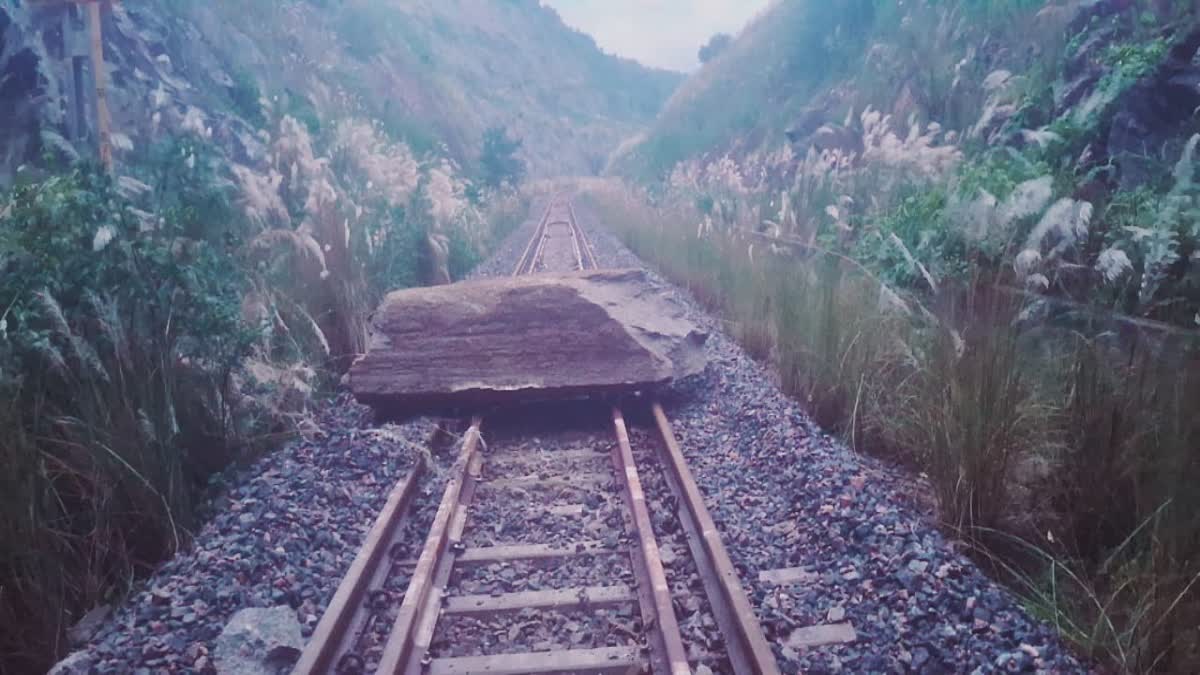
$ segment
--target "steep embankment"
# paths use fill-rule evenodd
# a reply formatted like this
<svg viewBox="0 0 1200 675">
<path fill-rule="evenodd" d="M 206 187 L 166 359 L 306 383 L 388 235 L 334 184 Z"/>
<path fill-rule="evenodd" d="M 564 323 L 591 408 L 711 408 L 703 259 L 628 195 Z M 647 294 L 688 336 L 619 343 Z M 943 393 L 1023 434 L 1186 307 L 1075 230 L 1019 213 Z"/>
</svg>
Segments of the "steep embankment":
<svg viewBox="0 0 1200 675">
<path fill-rule="evenodd" d="M 315 129 L 322 121 L 350 116 L 377 119 L 395 140 L 403 140 L 418 151 L 443 151 L 463 166 L 474 164 L 486 129 L 501 125 L 526 142 L 525 157 L 535 175 L 595 172 L 618 141 L 651 120 L 680 78 L 677 74 L 651 70 L 601 52 L 591 38 L 567 28 L 554 12 L 534 0 L 515 2 L 409 0 L 331 2 L 320 0 L 185 3 L 156 0 L 118 5 L 105 19 L 114 125 L 121 135 L 118 152 L 145 146 L 165 125 L 182 124 L 194 106 L 213 127 L 216 140 L 239 160 L 262 149 L 254 137 L 271 114 L 291 113 Z M 28 7 L 3 10 L 5 34 L 0 63 L 6 76 L 4 105 L 13 107 L 2 128 L 7 155 L 0 178 L 49 147 L 69 154 L 70 114 L 62 102 L 70 80 L 72 34 L 58 29 L 64 9 L 32 9 Z"/>
<path fill-rule="evenodd" d="M 782 0 L 674 94 L 652 129 L 617 152 L 611 170 L 653 189 L 652 206 L 608 185 L 591 190 L 629 245 L 726 315 L 742 342 L 774 365 L 785 385 L 824 425 L 842 430 L 858 447 L 900 458 L 928 475 L 943 521 L 1004 567 L 1015 587 L 1087 654 L 1122 672 L 1196 672 L 1200 519 L 1195 401 L 1200 400 L 1200 178 L 1195 156 L 1200 143 L 1200 34 L 1196 4 L 1150 0 L 970 0 L 900 3 Z"/>
</svg>

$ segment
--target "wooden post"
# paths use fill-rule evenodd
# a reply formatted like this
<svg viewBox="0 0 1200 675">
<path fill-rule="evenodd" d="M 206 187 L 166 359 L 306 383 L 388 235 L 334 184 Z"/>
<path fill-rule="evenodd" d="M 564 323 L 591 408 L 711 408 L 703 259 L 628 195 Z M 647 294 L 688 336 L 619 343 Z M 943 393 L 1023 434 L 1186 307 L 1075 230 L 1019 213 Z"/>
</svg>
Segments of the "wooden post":
<svg viewBox="0 0 1200 675">
<path fill-rule="evenodd" d="M 113 160 L 111 126 L 111 119 L 107 97 L 107 77 L 103 51 L 102 22 L 100 0 L 89 0 L 88 8 L 91 25 L 91 58 L 96 90 L 96 107 L 100 162 L 106 171 L 111 173 L 113 169 Z"/>
</svg>

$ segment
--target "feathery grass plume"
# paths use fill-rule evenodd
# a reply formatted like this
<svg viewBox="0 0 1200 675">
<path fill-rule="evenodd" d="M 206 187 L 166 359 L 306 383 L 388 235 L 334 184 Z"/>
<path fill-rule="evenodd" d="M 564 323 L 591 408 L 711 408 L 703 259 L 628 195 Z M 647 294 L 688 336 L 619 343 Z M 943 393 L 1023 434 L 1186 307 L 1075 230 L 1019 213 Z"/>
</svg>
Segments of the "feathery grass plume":
<svg viewBox="0 0 1200 675">
<path fill-rule="evenodd" d="M 1021 251 L 1014 259 L 1013 267 L 1018 277 L 1024 279 L 1034 273 L 1042 261 L 1042 254 L 1037 249 L 1028 248 Z"/>
<path fill-rule="evenodd" d="M 1149 227 L 1127 226 L 1125 229 L 1132 234 L 1132 242 L 1138 247 L 1143 263 L 1142 277 L 1139 292 L 1139 303 L 1143 309 L 1148 309 L 1166 278 L 1167 271 L 1179 258 L 1180 254 L 1178 248 L 1179 244 L 1176 232 L 1160 227 Z"/>
<path fill-rule="evenodd" d="M 1106 282 L 1113 283 L 1132 270 L 1133 265 L 1127 254 L 1123 250 L 1110 247 L 1101 252 L 1097 259 L 1095 267 L 1102 275 Z"/>
<path fill-rule="evenodd" d="M 281 119 L 272 148 L 274 152 L 274 166 L 277 171 L 286 172 L 292 185 L 309 183 L 324 174 L 330 160 L 317 157 L 313 148 L 311 136 L 306 126 L 290 115 L 286 115 Z"/>
<path fill-rule="evenodd" d="M 915 120 L 910 124 L 907 137 L 901 138 L 892 130 L 892 118 L 868 106 L 860 116 L 862 130 L 863 160 L 868 163 L 876 163 L 886 167 L 911 171 L 926 179 L 938 179 L 954 169 L 961 161 L 963 156 L 960 149 L 950 144 L 937 144 L 943 130 L 940 126 L 932 122 L 922 131 L 921 127 Z"/>
<path fill-rule="evenodd" d="M 425 195 L 430 205 L 430 213 L 438 227 L 444 227 L 456 220 L 466 207 L 466 202 L 462 195 L 462 187 L 455 182 L 451 166 L 447 162 L 443 162 L 438 165 L 431 167 L 428 172 L 428 177 L 425 187 Z"/>
<path fill-rule="evenodd" d="M 290 214 L 280 195 L 279 189 L 283 180 L 283 175 L 273 169 L 264 176 L 245 166 L 234 164 L 231 169 L 240 186 L 241 194 L 239 202 L 246 216 L 252 221 L 265 226 L 288 227 L 292 222 Z"/>
<path fill-rule="evenodd" d="M 1014 77 L 1013 73 L 1007 70 L 999 69 L 989 73 L 981 84 L 985 92 L 993 92 L 1001 90 L 1007 87 Z"/>
<path fill-rule="evenodd" d="M 997 215 L 999 225 L 1005 227 L 1015 222 L 1042 212 L 1050 202 L 1053 197 L 1053 176 L 1046 175 L 1020 183 L 999 208 Z"/>
<path fill-rule="evenodd" d="M 53 333 L 65 339 L 70 338 L 73 334 L 61 306 L 48 290 L 44 289 L 33 293 L 42 315 L 48 322 Z"/>
<path fill-rule="evenodd" d="M 1035 130 L 1029 129 L 1024 129 L 1020 132 L 1022 138 L 1027 144 L 1036 145 L 1043 150 L 1056 143 L 1062 142 L 1062 136 L 1046 127 Z"/>
<path fill-rule="evenodd" d="M 193 106 L 188 106 L 184 115 L 180 123 L 180 130 L 186 133 L 190 133 L 195 135 L 202 139 L 208 139 L 212 137 L 212 129 L 207 123 L 207 119 L 205 115 L 200 109 Z"/>
<path fill-rule="evenodd" d="M 912 316 L 912 311 L 908 304 L 891 288 L 886 284 L 880 284 L 880 290 L 878 307 L 880 311 L 886 313 L 898 313 L 904 316 Z"/>
<path fill-rule="evenodd" d="M 1198 143 L 1200 143 L 1200 134 L 1194 134 L 1189 139 L 1185 145 L 1180 157 L 1173 170 L 1173 175 L 1176 181 L 1174 188 L 1176 190 L 1186 189 L 1194 180 L 1194 163 L 1195 153 Z"/>
<path fill-rule="evenodd" d="M 1028 236 L 1025 247 L 1030 250 L 1041 251 L 1047 237 L 1052 237 L 1054 245 L 1048 257 L 1056 257 L 1087 235 L 1094 209 L 1093 205 L 1089 202 L 1063 198 L 1054 203 L 1046 212 Z"/>
<path fill-rule="evenodd" d="M 72 329 L 60 304 L 47 289 L 34 294 L 42 315 L 49 322 L 51 333 L 66 343 L 70 348 L 69 355 L 79 369 L 72 374 L 79 376 L 87 373 L 95 376 L 103 381 L 108 381 L 109 376 L 95 350 L 87 340 Z M 58 350 L 44 352 L 57 371 L 66 372 L 67 364 Z"/>
<path fill-rule="evenodd" d="M 1047 175 L 1025 181 L 1017 185 L 1003 202 L 986 189 L 980 188 L 974 199 L 966 201 L 955 195 L 947 209 L 952 219 L 964 223 L 963 234 L 977 246 L 986 242 L 1003 247 L 1007 246 L 1007 240 L 1012 234 L 1013 226 L 1026 218 L 1042 213 L 1053 197 L 1053 178 Z"/>
<path fill-rule="evenodd" d="M 934 278 L 927 268 L 919 261 L 915 258 L 903 241 L 894 232 L 889 234 L 889 240 L 898 248 L 905 259 L 911 267 L 919 272 L 934 293 L 938 293 L 938 285 Z"/>
<path fill-rule="evenodd" d="M 983 90 L 987 96 L 981 115 L 969 132 L 968 138 L 982 138 L 990 144 L 995 144 L 1000 137 L 1007 121 L 1017 113 L 1018 106 L 1016 82 L 1020 79 L 1007 70 L 1000 69 L 992 72 L 983 80 Z"/>
<path fill-rule="evenodd" d="M 308 265 L 308 269 L 313 270 L 316 275 L 320 275 L 327 269 L 325 255 L 320 245 L 309 232 L 289 229 L 271 229 L 263 232 L 252 239 L 249 245 L 250 250 L 262 254 L 281 248 L 287 249 L 298 259 Z"/>
<path fill-rule="evenodd" d="M 97 253 L 103 251 L 112 241 L 116 236 L 116 231 L 114 227 L 106 224 L 98 228 L 93 239 L 92 250 Z"/>
<path fill-rule="evenodd" d="M 390 207 L 406 204 L 420 183 L 420 164 L 405 143 L 389 141 L 372 123 L 358 119 L 349 119 L 339 122 L 334 133 L 333 156 L 361 173 L 369 190 L 383 199 Z"/>
<path fill-rule="evenodd" d="M 964 234 L 971 240 L 977 243 L 986 240 L 993 230 L 996 219 L 998 200 L 995 196 L 986 190 L 981 188 L 975 198 L 968 202 L 957 200 L 952 203 L 948 210 L 956 219 L 965 223 Z"/>
</svg>

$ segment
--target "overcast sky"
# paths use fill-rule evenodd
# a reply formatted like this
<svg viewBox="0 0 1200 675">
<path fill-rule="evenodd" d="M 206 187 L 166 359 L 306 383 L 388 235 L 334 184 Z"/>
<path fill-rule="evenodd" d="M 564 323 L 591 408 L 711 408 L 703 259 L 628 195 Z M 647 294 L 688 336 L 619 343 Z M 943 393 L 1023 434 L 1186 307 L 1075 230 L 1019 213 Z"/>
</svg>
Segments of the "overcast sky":
<svg viewBox="0 0 1200 675">
<path fill-rule="evenodd" d="M 638 60 L 646 65 L 688 71 L 698 66 L 697 51 L 716 32 L 735 33 L 768 4 L 769 0 L 543 0 L 544 4 L 554 7 L 568 24 L 593 36 L 601 47 L 607 51 Z"/>
</svg>

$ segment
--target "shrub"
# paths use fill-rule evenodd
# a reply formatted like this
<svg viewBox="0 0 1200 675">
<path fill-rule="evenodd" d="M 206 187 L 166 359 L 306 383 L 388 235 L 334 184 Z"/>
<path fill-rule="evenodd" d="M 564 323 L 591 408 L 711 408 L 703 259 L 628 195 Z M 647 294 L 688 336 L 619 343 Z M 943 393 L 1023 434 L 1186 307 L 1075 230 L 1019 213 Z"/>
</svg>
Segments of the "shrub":
<svg viewBox="0 0 1200 675">
<path fill-rule="evenodd" d="M 236 72 L 233 78 L 233 85 L 228 89 L 234 111 L 254 127 L 261 127 L 267 124 L 261 101 L 262 96 L 259 88 L 252 75 L 246 72 Z"/>
<path fill-rule="evenodd" d="M 482 151 L 480 159 L 480 167 L 482 180 L 485 185 L 497 190 L 505 185 L 518 186 L 524 178 L 526 171 L 525 162 L 516 156 L 522 146 L 522 140 L 509 138 L 507 131 L 504 127 L 494 127 L 488 129 L 484 134 Z"/>
<path fill-rule="evenodd" d="M 194 497 L 237 434 L 226 397 L 231 376 L 251 342 L 238 317 L 239 273 L 221 243 L 185 238 L 180 222 L 160 221 L 148 228 L 105 178 L 82 170 L 17 187 L 8 195 L 0 237 L 0 303 L 4 308 L 0 326 L 0 412 L 0 458 L 5 468 L 0 498 L 0 577 L 6 580 L 0 599 L 0 621 L 11 628 L 0 639 L 0 654 L 31 667 L 62 647 L 45 643 L 62 631 L 61 611 L 73 615 L 104 601 L 109 591 L 182 545 L 194 520 Z"/>
</svg>

